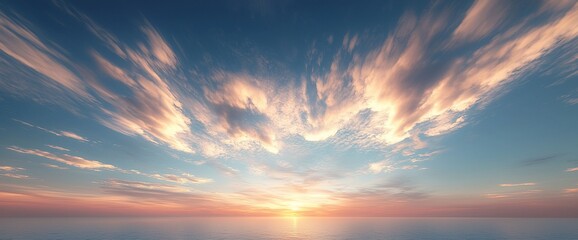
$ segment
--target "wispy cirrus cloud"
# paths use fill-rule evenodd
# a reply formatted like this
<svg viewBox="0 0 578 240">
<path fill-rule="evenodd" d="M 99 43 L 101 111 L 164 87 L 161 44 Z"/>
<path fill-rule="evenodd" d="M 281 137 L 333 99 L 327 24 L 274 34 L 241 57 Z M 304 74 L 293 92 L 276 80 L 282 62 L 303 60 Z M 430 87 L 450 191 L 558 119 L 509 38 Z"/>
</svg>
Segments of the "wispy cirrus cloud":
<svg viewBox="0 0 578 240">
<path fill-rule="evenodd" d="M 66 152 L 70 151 L 69 149 L 62 147 L 48 144 L 46 146 L 51 148 L 54 149 L 62 151 L 68 151 Z"/>
<path fill-rule="evenodd" d="M 79 141 L 86 142 L 89 140 L 75 133 L 67 131 L 60 131 L 59 135 L 60 134 L 62 136 L 74 139 Z"/>
<path fill-rule="evenodd" d="M 10 177 L 8 178 L 23 179 L 27 179 L 31 178 L 27 175 L 14 173 L 4 173 L 0 174 L 1 176 Z"/>
<path fill-rule="evenodd" d="M 188 188 L 175 186 L 171 185 L 151 183 L 130 181 L 121 180 L 115 179 L 107 180 L 104 185 L 104 189 L 115 192 L 122 192 L 124 193 L 132 191 L 122 191 L 122 189 L 127 190 L 131 190 L 143 193 L 145 194 L 148 193 L 162 194 L 163 193 L 167 194 L 178 193 L 187 193 L 191 191 Z"/>
<path fill-rule="evenodd" d="M 576 6 L 570 2 L 555 4 L 544 3 L 536 14 L 528 15 L 524 21 L 507 21 L 507 3 L 476 1 L 464 15 L 433 7 L 420 17 L 409 12 L 403 15 L 395 29 L 379 44 L 371 44 L 374 48 L 362 49 L 368 38 L 359 34 L 349 34 L 343 39 L 341 49 L 329 59 L 329 66 L 322 65 L 313 52 L 307 71 L 297 81 L 286 84 L 271 80 L 271 74 L 252 74 L 226 71 L 218 68 L 198 81 L 200 86 L 193 87 L 183 83 L 176 83 L 175 79 L 187 79 L 177 55 L 166 39 L 147 21 L 140 29 L 144 40 L 133 44 L 126 44 L 85 15 L 60 3 L 64 10 L 83 23 L 111 52 L 93 50 L 90 54 L 102 72 L 81 82 L 76 80 L 64 81 L 74 93 L 92 99 L 90 104 L 101 112 L 97 118 L 102 124 L 122 134 L 140 136 L 152 142 L 165 144 L 174 149 L 186 152 L 198 151 L 210 157 L 221 156 L 226 152 L 262 148 L 272 153 L 280 153 L 286 137 L 298 135 L 309 141 L 330 141 L 338 135 L 342 144 L 373 148 L 388 146 L 407 139 L 416 141 L 423 137 L 443 135 L 467 124 L 469 111 L 492 100 L 526 69 L 534 68 L 542 56 L 552 49 L 576 37 L 576 32 L 571 24 L 576 18 Z M 52 51 L 50 60 L 66 57 L 43 45 L 41 40 L 22 24 L 8 19 L 9 35 L 21 31 L 17 42 L 32 42 L 45 52 Z M 123 93 L 100 78 L 111 78 L 124 87 Z M 27 62 L 32 56 L 9 52 L 11 57 Z M 451 48 L 445 47 L 453 41 L 468 42 L 467 49 L 458 44 Z M 464 17 L 458 26 L 450 25 L 450 19 Z M 192 125 L 199 123 L 202 127 L 191 131 Z M 533 20 L 541 20 L 541 24 L 529 24 Z M 78 89 L 91 89 L 89 94 Z M 435 61 L 443 56 L 445 61 Z"/>
<path fill-rule="evenodd" d="M 187 173 L 184 173 L 180 175 L 172 174 L 151 174 L 150 176 L 157 179 L 172 182 L 183 184 L 188 183 L 198 184 L 199 183 L 205 183 L 212 182 L 212 180 L 207 178 L 198 177 Z"/>
<path fill-rule="evenodd" d="M 534 158 L 524 160 L 520 163 L 524 166 L 530 166 L 548 162 L 556 159 L 557 157 L 558 159 L 558 155 L 548 155 L 550 156 L 546 156 Z"/>
<path fill-rule="evenodd" d="M 176 68 L 176 57 L 164 40 L 152 26 L 146 25 L 141 29 L 147 37 L 146 48 L 138 49 L 122 48 L 128 55 L 124 62 L 134 69 L 128 70 L 118 66 L 98 53 L 94 53 L 93 56 L 105 74 L 123 84 L 130 91 L 133 98 L 129 99 L 98 81 L 94 81 L 89 84 L 97 91 L 100 98 L 111 107 L 100 107 L 109 118 L 100 118 L 101 122 L 106 126 L 121 133 L 129 135 L 139 135 L 154 143 L 160 142 L 168 144 L 171 148 L 187 152 L 193 152 L 187 139 L 191 134 L 189 126 L 191 120 L 183 113 L 182 105 L 175 92 L 171 87 L 169 82 L 164 79 Z"/>
<path fill-rule="evenodd" d="M 176 66 L 177 62 L 175 54 L 164 40 L 152 26 L 148 24 L 142 27 L 143 34 L 147 37 L 146 48 L 132 49 L 123 45 L 111 34 L 105 31 L 84 15 L 76 15 L 79 20 L 86 22 L 88 27 L 108 45 L 112 45 L 116 53 L 130 65 L 139 71 L 126 70 L 117 66 L 97 53 L 93 56 L 107 75 L 126 85 L 133 93 L 135 100 L 126 99 L 120 94 L 112 90 L 100 81 L 91 81 L 81 80 L 79 76 L 71 70 L 74 64 L 63 54 L 58 52 L 58 48 L 50 47 L 21 21 L 17 21 L 2 13 L 2 28 L 0 33 L 2 37 L 0 49 L 13 59 L 45 76 L 50 80 L 37 79 L 43 84 L 55 84 L 71 91 L 71 96 L 83 99 L 91 106 L 101 110 L 108 118 L 99 118 L 105 126 L 127 135 L 139 135 L 153 142 L 159 141 L 167 144 L 175 149 L 189 152 L 193 151 L 182 138 L 190 133 L 188 126 L 190 122 L 189 118 L 182 113 L 181 104 L 167 82 L 163 78 Z M 88 140 L 72 132 L 64 131 L 60 132 L 45 130 L 55 135 L 68 137 L 82 141 Z M 1 82 L 8 85 L 4 89 L 11 89 L 21 83 L 9 81 Z M 71 9 L 68 13 L 76 13 Z"/>
<path fill-rule="evenodd" d="M 12 119 L 15 121 L 27 126 L 39 129 L 48 133 L 61 137 L 65 137 L 69 138 L 83 142 L 88 142 L 90 141 L 86 138 L 81 136 L 73 132 L 61 130 L 61 131 L 47 129 L 43 127 L 39 126 L 23 121 L 15 119 Z M 54 146 L 50 145 L 46 145 L 52 148 L 54 148 Z M 58 150 L 62 150 L 64 149 L 60 149 Z M 62 147 L 57 147 L 60 148 Z"/>
<path fill-rule="evenodd" d="M 578 171 L 578 167 L 574 168 L 569 168 L 564 171 L 568 172 L 573 172 Z"/>
<path fill-rule="evenodd" d="M 578 188 L 566 188 L 568 189 L 564 189 L 564 193 L 571 194 L 578 193 Z"/>
<path fill-rule="evenodd" d="M 116 169 L 116 167 L 112 165 L 103 163 L 98 161 L 85 159 L 81 157 L 65 154 L 55 154 L 48 152 L 36 149 L 27 149 L 14 146 L 11 146 L 6 149 L 20 153 L 32 155 L 49 159 L 72 166 L 85 169 L 97 170 L 104 169 Z"/>
<path fill-rule="evenodd" d="M 193 162 L 193 164 L 198 165 L 207 165 L 212 167 L 216 169 L 225 175 L 234 176 L 238 175 L 240 172 L 239 170 L 229 166 L 225 164 L 218 161 L 208 161 L 204 160 L 202 161 L 197 161 Z"/>
<path fill-rule="evenodd" d="M 61 163 L 79 168 L 92 170 L 96 170 L 96 171 L 104 169 L 113 170 L 128 174 L 135 174 L 144 176 L 164 181 L 185 184 L 191 183 L 196 184 L 213 182 L 211 179 L 199 177 L 187 173 L 183 173 L 179 175 L 173 174 L 150 174 L 135 170 L 126 170 L 94 160 L 86 159 L 82 157 L 65 154 L 57 154 L 35 149 L 27 149 L 14 146 L 11 146 L 6 149 L 13 151 L 45 158 L 53 160 Z M 48 167 L 58 169 L 68 169 L 63 167 L 51 164 L 43 164 Z M 13 170 L 18 170 L 14 168 L 10 168 Z M 9 169 L 7 165 L 5 169 Z"/>
<path fill-rule="evenodd" d="M 530 182 L 527 182 L 523 183 L 509 183 L 499 184 L 500 187 L 512 187 L 529 186 L 535 186 L 536 184 L 537 183 Z"/>
<path fill-rule="evenodd" d="M 24 170 L 23 169 L 23 168 L 8 166 L 1 166 L 0 164 L 0 170 L 3 171 L 9 172 L 14 171 Z"/>
<path fill-rule="evenodd" d="M 69 169 L 68 168 L 52 164 L 42 164 L 45 166 L 51 168 L 63 170 Z"/>
<path fill-rule="evenodd" d="M 0 165 L 0 176 L 3 176 L 11 178 L 20 179 L 27 179 L 31 178 L 27 175 L 16 173 L 15 172 L 24 170 L 24 169 L 19 167 L 5 166 Z"/>
<path fill-rule="evenodd" d="M 465 17 L 453 33 L 454 40 L 459 41 L 473 41 L 478 40 L 481 38 L 488 37 L 491 32 L 496 30 L 500 25 L 504 23 L 504 20 L 508 13 L 509 3 L 505 2 L 476 0 L 465 15 Z"/>
<path fill-rule="evenodd" d="M 385 41 L 380 47 L 371 51 L 366 55 L 353 55 L 351 63 L 343 62 L 342 51 L 336 56 L 328 74 L 314 80 L 311 89 L 315 94 L 314 101 L 324 103 L 319 114 L 309 116 L 315 119 L 316 132 L 323 133 L 318 139 L 323 139 L 346 127 L 360 127 L 347 125 L 348 122 L 354 122 L 358 114 L 368 110 L 369 125 L 365 125 L 358 132 L 364 133 L 365 129 L 369 129 L 387 143 L 395 143 L 407 138 L 413 130 L 430 135 L 444 134 L 463 125 L 467 111 L 480 104 L 492 100 L 494 95 L 517 77 L 522 69 L 536 67 L 535 62 L 549 49 L 554 48 L 562 42 L 574 39 L 577 34 L 571 23 L 577 18 L 577 7 L 570 3 L 563 12 L 542 25 L 530 26 L 523 22 L 502 31 L 498 34 L 487 36 L 492 39 L 466 56 L 458 54 L 442 62 L 432 60 L 437 56 L 457 51 L 452 49 L 440 50 L 445 41 L 438 41 L 446 35 L 449 16 L 446 12 L 434 9 L 420 18 L 408 13 L 401 18 L 399 26 Z M 500 3 L 477 1 L 465 16 L 463 24 L 453 31 L 455 36 L 460 36 L 468 31 L 487 33 L 495 30 L 497 23 L 489 23 L 480 19 L 495 19 L 493 8 L 501 8 Z M 474 36 L 471 40 L 478 39 L 482 36 Z M 552 11 L 560 9 L 549 9 L 545 6 L 547 10 Z"/>
<path fill-rule="evenodd" d="M 534 190 L 516 191 L 507 192 L 495 193 L 490 193 L 483 195 L 487 198 L 492 199 L 513 198 L 524 198 L 533 196 L 544 191 L 537 189 L 532 189 Z"/>
<path fill-rule="evenodd" d="M 50 44 L 43 40 L 28 27 L 26 26 L 25 22 L 15 17 L 10 17 L 3 12 L 0 12 L 1 25 L 0 26 L 0 50 L 15 60 L 39 73 L 51 81 L 50 83 L 71 91 L 82 98 L 90 100 L 91 96 L 87 91 L 81 79 L 70 69 L 71 64 L 63 54 L 54 50 Z"/>
</svg>

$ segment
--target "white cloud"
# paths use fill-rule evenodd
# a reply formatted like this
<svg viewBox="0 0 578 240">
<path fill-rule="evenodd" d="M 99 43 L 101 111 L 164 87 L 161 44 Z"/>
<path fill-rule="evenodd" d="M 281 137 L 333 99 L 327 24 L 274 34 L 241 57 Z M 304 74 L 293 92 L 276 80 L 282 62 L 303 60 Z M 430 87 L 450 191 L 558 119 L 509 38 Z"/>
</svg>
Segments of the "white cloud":
<svg viewBox="0 0 578 240">
<path fill-rule="evenodd" d="M 374 162 L 369 164 L 368 169 L 371 172 L 377 174 L 377 173 L 388 172 L 392 171 L 397 168 L 388 160 L 382 160 L 384 161 Z"/>
</svg>

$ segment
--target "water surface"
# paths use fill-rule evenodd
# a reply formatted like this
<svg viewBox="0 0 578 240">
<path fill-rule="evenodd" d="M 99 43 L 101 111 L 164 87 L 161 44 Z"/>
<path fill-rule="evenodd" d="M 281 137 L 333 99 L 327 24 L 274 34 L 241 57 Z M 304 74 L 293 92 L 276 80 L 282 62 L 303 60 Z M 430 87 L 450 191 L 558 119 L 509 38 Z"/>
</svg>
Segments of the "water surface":
<svg viewBox="0 0 578 240">
<path fill-rule="evenodd" d="M 534 219 L 482 218 L 296 218 L 235 218 L 207 217 L 205 218 L 6 218 L 0 219 L 0 239 L 19 239 L 36 240 L 59 239 L 63 240 L 82 239 L 102 240 L 107 239 L 143 239 L 147 240 L 172 239 L 314 239 L 318 240 L 335 239 L 388 239 L 397 240 L 418 239 L 445 240 L 504 239 L 535 240 L 578 239 L 578 219 Z"/>
</svg>

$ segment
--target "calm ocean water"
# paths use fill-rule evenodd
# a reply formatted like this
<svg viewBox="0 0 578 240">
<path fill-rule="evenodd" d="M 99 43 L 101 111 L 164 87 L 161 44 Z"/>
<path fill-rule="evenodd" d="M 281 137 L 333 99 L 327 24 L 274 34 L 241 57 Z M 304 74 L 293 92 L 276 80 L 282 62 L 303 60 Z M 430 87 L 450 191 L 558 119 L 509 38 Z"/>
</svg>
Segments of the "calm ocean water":
<svg viewBox="0 0 578 240">
<path fill-rule="evenodd" d="M 578 219 L 515 219 L 493 218 L 5 218 L 0 220 L 0 239 L 19 239 L 36 240 L 61 239 L 65 240 L 80 239 L 149 239 L 153 240 L 168 239 L 314 239 L 318 240 L 333 239 L 393 239 L 397 240 L 416 239 L 446 240 L 487 239 L 546 240 L 567 239 L 578 240 Z"/>
</svg>

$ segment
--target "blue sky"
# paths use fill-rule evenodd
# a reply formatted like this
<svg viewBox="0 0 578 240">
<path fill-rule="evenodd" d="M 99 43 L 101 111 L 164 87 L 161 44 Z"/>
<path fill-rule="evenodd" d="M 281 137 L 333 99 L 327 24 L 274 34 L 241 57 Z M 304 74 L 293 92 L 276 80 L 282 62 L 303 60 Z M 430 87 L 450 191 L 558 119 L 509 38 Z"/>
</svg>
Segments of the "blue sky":
<svg viewBox="0 0 578 240">
<path fill-rule="evenodd" d="M 572 1 L 478 1 L 351 2 L 295 1 L 126 2 L 104 1 L 96 2 L 34 1 L 1 3 L 0 22 L 0 176 L 1 216 L 127 215 L 201 215 L 414 216 L 578 216 L 578 128 L 577 37 L 578 5 Z"/>
</svg>

